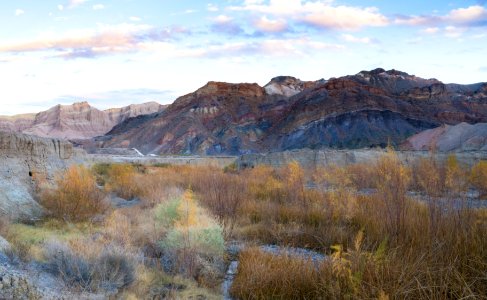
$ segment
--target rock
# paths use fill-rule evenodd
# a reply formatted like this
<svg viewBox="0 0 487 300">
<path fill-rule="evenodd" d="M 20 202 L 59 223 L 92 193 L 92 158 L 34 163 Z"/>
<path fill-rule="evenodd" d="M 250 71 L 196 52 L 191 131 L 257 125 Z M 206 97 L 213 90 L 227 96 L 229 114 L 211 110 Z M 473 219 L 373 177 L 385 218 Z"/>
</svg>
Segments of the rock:
<svg viewBox="0 0 487 300">
<path fill-rule="evenodd" d="M 10 250 L 11 247 L 8 241 L 6 240 L 1 236 L 0 237 L 0 252 L 6 253 L 5 252 L 9 250 Z"/>
<path fill-rule="evenodd" d="M 425 150 L 450 151 L 487 151 L 487 123 L 480 123 L 472 125 L 465 123 L 461 123 L 454 126 L 445 125 L 419 133 L 411 137 L 401 145 L 401 148 L 405 150 Z"/>
<path fill-rule="evenodd" d="M 71 143 L 53 139 L 48 139 L 30 136 L 22 134 L 0 132 L 0 216 L 8 217 L 15 220 L 32 221 L 41 217 L 43 211 L 40 205 L 35 201 L 34 193 L 37 186 L 52 183 L 57 172 L 66 168 L 70 165 L 80 163 L 84 161 L 85 155 L 84 151 L 74 148 Z"/>
</svg>

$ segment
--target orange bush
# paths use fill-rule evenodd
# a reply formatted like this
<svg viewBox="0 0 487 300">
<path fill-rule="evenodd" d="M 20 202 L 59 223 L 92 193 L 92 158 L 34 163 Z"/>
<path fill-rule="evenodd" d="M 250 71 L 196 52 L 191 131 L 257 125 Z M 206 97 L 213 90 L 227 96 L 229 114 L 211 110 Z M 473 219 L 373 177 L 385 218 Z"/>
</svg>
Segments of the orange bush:
<svg viewBox="0 0 487 300">
<path fill-rule="evenodd" d="M 44 190 L 41 194 L 41 203 L 49 212 L 53 217 L 69 221 L 85 221 L 96 215 L 104 212 L 109 207 L 104 199 L 105 195 L 96 185 L 96 180 L 93 174 L 86 168 L 82 166 L 72 166 L 64 173 L 56 179 L 57 187 L 53 189 Z"/>
<path fill-rule="evenodd" d="M 108 190 L 115 192 L 119 196 L 125 199 L 130 200 L 136 197 L 140 194 L 140 189 L 135 183 L 134 179 L 137 173 L 137 172 L 134 166 L 129 164 L 114 164 L 109 167 L 108 172 L 108 176 L 109 180 L 107 186 Z"/>
</svg>

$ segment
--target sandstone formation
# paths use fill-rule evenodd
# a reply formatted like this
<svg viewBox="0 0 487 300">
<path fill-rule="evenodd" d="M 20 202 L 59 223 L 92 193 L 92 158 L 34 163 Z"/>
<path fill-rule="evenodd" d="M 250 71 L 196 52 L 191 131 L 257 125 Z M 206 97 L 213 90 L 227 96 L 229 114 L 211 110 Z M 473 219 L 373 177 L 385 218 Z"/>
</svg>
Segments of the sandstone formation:
<svg viewBox="0 0 487 300">
<path fill-rule="evenodd" d="M 424 131 L 409 138 L 406 142 L 401 145 L 401 148 L 407 150 L 433 150 L 445 152 L 446 151 L 487 151 L 487 123 L 480 123 L 472 125 L 465 123 L 461 123 L 454 126 L 446 125 L 436 128 Z"/>
<path fill-rule="evenodd" d="M 126 107 L 111 109 L 104 111 L 99 110 L 91 106 L 86 102 L 81 102 L 70 105 L 58 105 L 46 111 L 41 112 L 37 114 L 28 114 L 5 117 L 0 117 L 0 131 L 25 133 L 26 134 L 52 138 L 69 139 L 86 139 L 105 134 L 118 124 L 129 118 L 159 112 L 165 107 L 155 102 L 131 105 Z"/>
<path fill-rule="evenodd" d="M 52 181 L 58 171 L 64 169 L 69 165 L 75 163 L 82 163 L 84 160 L 84 151 L 73 147 L 71 143 L 54 139 L 48 139 L 21 134 L 0 132 L 0 217 L 4 216 L 9 218 L 29 221 L 38 218 L 42 213 L 42 209 L 33 196 L 37 185 Z"/>
<path fill-rule="evenodd" d="M 225 154 L 236 155 L 272 151 L 281 151 L 304 148 L 319 149 L 323 148 L 352 149 L 391 145 L 398 145 L 413 134 L 445 124 L 454 125 L 463 122 L 473 123 L 487 122 L 487 83 L 467 85 L 445 84 L 435 79 L 424 79 L 395 70 L 376 69 L 371 71 L 363 71 L 355 75 L 312 82 L 303 82 L 293 77 L 277 77 L 264 87 L 251 83 L 235 84 L 211 82 L 193 93 L 180 97 L 164 111 L 153 115 L 128 119 L 115 127 L 104 137 L 96 138 L 90 147 L 127 148 L 137 148 L 145 154 L 197 154 L 214 155 Z"/>
</svg>

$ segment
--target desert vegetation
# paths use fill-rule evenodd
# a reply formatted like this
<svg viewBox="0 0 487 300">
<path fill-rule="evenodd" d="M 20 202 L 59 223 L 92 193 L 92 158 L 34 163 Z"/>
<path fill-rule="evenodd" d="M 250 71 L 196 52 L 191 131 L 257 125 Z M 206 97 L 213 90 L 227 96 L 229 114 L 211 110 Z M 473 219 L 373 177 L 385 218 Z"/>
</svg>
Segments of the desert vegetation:
<svg viewBox="0 0 487 300">
<path fill-rule="evenodd" d="M 484 298 L 487 293 L 487 210 L 467 206 L 472 194 L 479 193 L 481 199 L 486 195 L 487 163 L 480 162 L 471 168 L 463 165 L 453 156 L 442 162 L 433 155 L 405 165 L 392 150 L 378 160 L 363 164 L 306 170 L 294 161 L 279 169 L 266 166 L 237 170 L 234 165 L 226 168 L 157 165 L 151 166 L 129 165 L 96 165 L 92 168 L 72 167 L 58 177 L 55 186 L 41 188 L 40 201 L 48 211 L 46 218 L 35 224 L 2 224 L 2 233 L 13 246 L 15 255 L 26 261 L 34 261 L 44 265 L 45 269 L 79 291 L 110 294 L 123 299 L 156 298 L 219 298 L 226 268 L 230 260 L 239 260 L 239 265 L 230 293 L 237 299 L 433 299 Z M 311 250 L 324 255 L 325 259 L 317 260 L 287 253 L 272 253 L 263 249 L 262 244 Z M 115 197 L 120 197 L 132 204 L 117 208 L 109 203 Z M 236 254 L 229 254 L 229 244 L 242 245 Z"/>
</svg>

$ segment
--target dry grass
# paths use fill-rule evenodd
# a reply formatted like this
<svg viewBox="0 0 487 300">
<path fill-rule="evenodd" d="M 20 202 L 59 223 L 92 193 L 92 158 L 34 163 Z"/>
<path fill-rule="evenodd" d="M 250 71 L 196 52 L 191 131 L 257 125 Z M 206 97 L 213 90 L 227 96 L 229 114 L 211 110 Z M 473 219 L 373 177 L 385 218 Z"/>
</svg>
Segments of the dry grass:
<svg viewBox="0 0 487 300">
<path fill-rule="evenodd" d="M 232 292 L 242 299 L 434 299 L 487 298 L 487 211 L 462 208 L 441 205 L 438 199 L 461 199 L 470 185 L 484 193 L 487 189 L 487 164 L 482 162 L 470 170 L 460 165 L 453 155 L 443 162 L 432 156 L 409 166 L 404 165 L 392 150 L 377 162 L 343 167 L 330 167 L 309 172 L 294 162 L 280 169 L 263 166 L 245 170 L 184 166 L 141 167 L 126 165 L 104 166 L 97 169 L 98 181 L 106 183 L 106 189 L 128 198 L 137 197 L 143 201 L 142 206 L 121 209 L 105 214 L 98 227 L 64 237 L 59 228 L 74 226 L 60 221 L 58 225 L 40 224 L 35 233 L 19 234 L 26 228 L 10 225 L 6 235 L 26 256 L 43 257 L 40 252 L 46 240 L 53 238 L 65 243 L 75 258 L 81 258 L 86 262 L 98 262 L 105 249 L 121 249 L 122 254 L 134 260 L 134 282 L 127 288 L 119 275 L 109 280 L 126 289 L 127 297 L 142 298 L 153 290 L 165 285 L 184 281 L 186 286 L 216 287 L 220 283 L 223 254 L 222 228 L 226 239 L 239 239 L 258 244 L 264 243 L 313 249 L 328 255 L 329 259 L 317 266 L 303 259 L 268 254 L 256 248 L 242 252 L 239 272 Z M 82 188 L 88 190 L 95 185 L 93 176 L 78 169 L 69 185 L 58 182 L 58 190 L 71 197 Z M 407 197 L 409 190 L 421 191 L 428 201 L 422 203 Z M 183 298 L 183 291 L 165 291 L 166 297 Z M 162 263 L 170 260 L 174 274 L 165 274 Z M 316 185 L 308 187 L 310 181 Z"/>
<path fill-rule="evenodd" d="M 316 264 L 309 260 L 298 258 L 293 258 L 286 255 L 277 255 L 266 253 L 257 248 L 252 248 L 244 251 L 240 256 L 240 263 L 238 269 L 238 276 L 236 277 L 231 289 L 232 295 L 239 299 L 318 299 L 321 295 L 321 285 L 322 277 L 321 270 L 322 266 Z"/>
<path fill-rule="evenodd" d="M 470 181 L 473 186 L 479 191 L 482 197 L 487 197 L 487 161 L 481 161 L 478 163 L 472 168 L 470 177 Z"/>
</svg>

